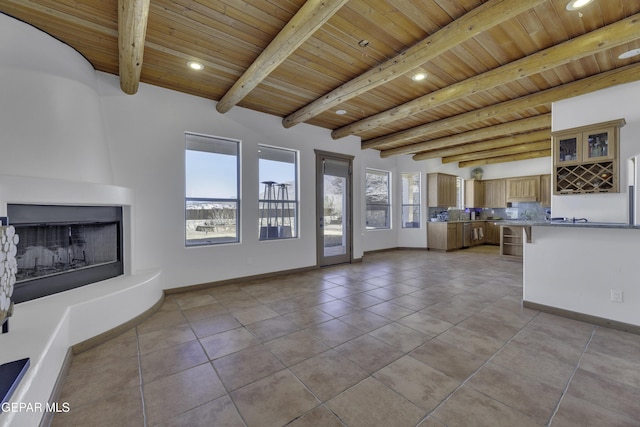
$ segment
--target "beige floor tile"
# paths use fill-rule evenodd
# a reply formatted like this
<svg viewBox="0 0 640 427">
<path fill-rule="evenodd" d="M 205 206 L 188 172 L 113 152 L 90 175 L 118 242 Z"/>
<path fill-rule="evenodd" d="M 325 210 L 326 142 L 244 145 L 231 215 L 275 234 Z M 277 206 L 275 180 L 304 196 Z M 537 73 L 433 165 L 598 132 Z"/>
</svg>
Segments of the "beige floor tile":
<svg viewBox="0 0 640 427">
<path fill-rule="evenodd" d="M 162 378 L 144 385 L 144 402 L 148 423 L 154 425 L 165 421 L 224 395 L 225 391 L 222 383 L 209 363 L 205 363 L 196 367 Z"/>
<path fill-rule="evenodd" d="M 240 322 L 237 321 L 235 317 L 230 314 L 224 314 L 205 318 L 191 322 L 191 327 L 198 338 L 201 338 L 237 328 L 242 326 Z"/>
<path fill-rule="evenodd" d="M 456 326 L 461 327 L 483 336 L 489 337 L 502 342 L 505 342 L 514 337 L 521 328 L 502 321 L 496 320 L 485 315 L 481 312 L 469 317 Z"/>
<path fill-rule="evenodd" d="M 138 334 L 145 334 L 151 332 L 170 328 L 174 328 L 181 325 L 186 325 L 187 321 L 182 312 L 178 310 L 176 305 L 176 310 L 165 311 L 161 310 L 155 313 L 138 325 L 137 326 Z"/>
<path fill-rule="evenodd" d="M 244 325 L 250 324 L 271 318 L 279 316 L 279 314 L 265 305 L 253 306 L 255 307 L 236 309 L 231 307 L 229 310 L 234 317 L 240 322 Z"/>
<path fill-rule="evenodd" d="M 537 379 L 512 371 L 507 370 L 490 363 L 481 368 L 466 384 L 466 385 L 535 419 L 544 424 L 551 418 L 556 405 L 563 393 L 563 389 L 550 386 Z"/>
<path fill-rule="evenodd" d="M 154 352 L 141 355 L 140 360 L 143 382 L 148 383 L 158 378 L 170 375 L 202 364 L 208 361 L 207 356 L 197 340 L 162 349 Z"/>
<path fill-rule="evenodd" d="M 82 406 L 70 402 L 70 409 L 68 413 L 61 412 L 56 414 L 51 425 L 53 427 L 84 426 L 106 427 L 119 426 L 144 426 L 144 420 L 142 408 L 142 400 L 141 391 L 139 386 L 121 388 L 115 393 Z M 60 403 L 66 401 L 61 398 Z"/>
<path fill-rule="evenodd" d="M 559 407 L 550 426 L 581 425 L 613 426 L 640 425 L 640 359 L 640 336 L 522 308 L 522 263 L 501 260 L 495 255 L 466 250 L 446 253 L 401 250 L 367 255 L 362 263 L 343 265 L 167 296 L 158 311 L 134 328 L 98 346 L 74 356 L 59 400 L 71 403 L 71 414 L 57 414 L 53 425 L 144 425 L 142 403 L 134 397 L 144 391 L 148 427 L 161 423 L 171 426 L 271 426 L 291 425 L 354 426 L 513 426 L 544 425 L 555 407 Z M 333 395 L 323 406 L 312 390 L 323 399 Z M 456 383 L 464 384 L 442 398 Z M 567 393 L 560 393 L 571 377 Z"/>
<path fill-rule="evenodd" d="M 265 344 L 276 357 L 286 366 L 291 366 L 325 351 L 330 348 L 306 331 L 300 331 L 271 341 Z"/>
<path fill-rule="evenodd" d="M 293 374 L 287 371 L 281 371 L 268 377 L 248 385 L 231 393 L 231 396 L 248 427 L 282 426 L 299 417 L 315 407 L 320 403 Z"/>
<path fill-rule="evenodd" d="M 410 353 L 410 356 L 434 368 L 459 381 L 463 381 L 479 368 L 485 363 L 484 359 L 440 340 L 436 338 L 427 342 Z"/>
<path fill-rule="evenodd" d="M 335 317 L 339 317 L 353 312 L 358 310 L 358 308 L 342 300 L 335 300 L 319 305 L 315 308 L 317 308 L 326 313 L 330 315 Z"/>
<path fill-rule="evenodd" d="M 364 333 L 358 329 L 343 322 L 337 319 L 334 319 L 308 328 L 307 331 L 327 345 L 331 347 L 334 347 L 359 336 Z"/>
<path fill-rule="evenodd" d="M 402 324 L 430 336 L 434 336 L 439 334 L 454 326 L 453 324 L 436 318 L 422 312 L 417 312 L 398 320 L 398 323 Z"/>
<path fill-rule="evenodd" d="M 146 333 L 139 333 L 139 350 L 141 354 L 145 354 L 165 348 L 194 340 L 196 336 L 189 325 L 186 323 L 178 326 L 150 332 Z"/>
<path fill-rule="evenodd" d="M 415 426 L 424 415 L 425 412 L 377 380 L 370 377 L 329 401 L 327 405 L 348 427 L 393 427 Z"/>
<path fill-rule="evenodd" d="M 407 316 L 415 312 L 412 310 L 389 301 L 387 301 L 367 308 L 365 310 L 375 313 L 388 319 L 394 321 Z"/>
<path fill-rule="evenodd" d="M 461 327 L 455 326 L 438 336 L 438 339 L 468 352 L 482 358 L 487 359 L 497 352 L 504 344 L 504 343 L 494 338 L 482 335 Z"/>
<path fill-rule="evenodd" d="M 368 376 L 366 372 L 334 350 L 329 350 L 289 368 L 321 401 L 325 402 Z"/>
<path fill-rule="evenodd" d="M 202 405 L 164 422 L 158 425 L 164 427 L 211 427 L 215 426 L 234 427 L 246 427 L 229 396 L 225 395 L 217 399 Z"/>
<path fill-rule="evenodd" d="M 250 324 L 245 327 L 256 336 L 256 338 L 262 342 L 269 341 L 296 331 L 301 329 L 299 326 L 283 317 L 279 316 Z"/>
<path fill-rule="evenodd" d="M 333 319 L 334 317 L 330 315 L 315 307 L 312 307 L 289 313 L 283 316 L 286 319 L 292 322 L 301 328 L 305 328 L 310 326 L 328 321 Z"/>
<path fill-rule="evenodd" d="M 403 352 L 387 344 L 380 340 L 369 335 L 364 335 L 345 343 L 335 348 L 335 350 L 348 359 L 370 374 L 382 368 L 397 359 L 403 356 Z"/>
<path fill-rule="evenodd" d="M 596 374 L 586 371 L 582 369 L 578 369 L 572 379 L 567 392 L 570 395 L 584 400 L 596 405 L 607 409 L 634 420 L 640 424 L 640 388 L 633 387 L 607 379 Z"/>
<path fill-rule="evenodd" d="M 434 411 L 431 415 L 434 419 L 448 426 L 480 426 L 503 427 L 531 427 L 535 426 L 539 427 L 545 425 L 512 408 L 466 386 L 464 386 L 456 391 L 453 395 Z"/>
<path fill-rule="evenodd" d="M 183 294 L 175 295 L 174 300 L 179 307 L 184 310 L 200 306 L 216 303 L 217 301 L 215 298 L 205 291 L 199 291 L 195 292 L 191 292 Z"/>
<path fill-rule="evenodd" d="M 132 356 L 102 365 L 96 365 L 93 371 L 80 371 L 70 370 L 63 386 L 59 400 L 69 402 L 72 407 L 77 407 L 98 400 L 104 399 L 110 395 L 118 392 L 123 389 L 139 386 L 140 382 L 139 364 L 137 356 Z"/>
<path fill-rule="evenodd" d="M 538 351 L 530 346 L 525 346 L 517 342 L 512 341 L 503 347 L 491 360 L 492 363 L 503 368 L 537 378 L 547 384 L 564 390 L 576 366 L 553 357 L 549 357 L 545 352 Z"/>
<path fill-rule="evenodd" d="M 615 426 L 622 427 L 637 427 L 639 424 L 638 420 L 627 418 L 615 412 L 611 411 L 570 395 L 568 395 L 563 398 L 557 411 L 550 425 L 554 427 L 592 426 L 594 427 L 607 426 L 611 427 Z"/>
<path fill-rule="evenodd" d="M 528 352 L 533 354 L 537 353 L 574 366 L 576 365 L 584 350 L 584 346 L 575 344 L 570 342 L 565 342 L 560 339 L 549 336 L 542 332 L 537 332 L 528 327 L 526 327 L 518 333 L 510 343 L 517 344 Z"/>
<path fill-rule="evenodd" d="M 324 406 L 318 406 L 290 424 L 288 424 L 288 427 L 344 427 L 344 424 L 329 410 Z"/>
<path fill-rule="evenodd" d="M 362 309 L 368 307 L 381 303 L 383 300 L 364 293 L 359 293 L 351 295 L 341 298 L 344 301 L 358 308 L 358 309 Z"/>
<path fill-rule="evenodd" d="M 138 339 L 135 329 L 131 329 L 106 342 L 87 350 L 73 356 L 70 369 L 74 372 L 80 373 L 86 371 L 94 371 L 96 367 L 103 366 L 110 363 L 117 363 L 121 359 L 125 359 L 138 355 Z"/>
<path fill-rule="evenodd" d="M 266 377 L 285 368 L 285 367 L 265 346 L 257 345 L 218 359 L 213 362 L 215 368 L 221 380 L 229 391 L 237 389 L 258 380 Z"/>
<path fill-rule="evenodd" d="M 405 353 L 407 353 L 426 342 L 431 337 L 427 335 L 415 330 L 394 322 L 370 332 L 370 335 L 381 340 L 395 348 Z"/>
<path fill-rule="evenodd" d="M 346 315 L 339 318 L 342 321 L 357 328 L 363 332 L 369 332 L 390 323 L 389 319 L 386 318 L 366 310 L 361 310 Z"/>
<path fill-rule="evenodd" d="M 216 302 L 215 303 L 207 304 L 187 309 L 183 309 L 183 313 L 185 317 L 189 322 L 193 322 L 199 320 L 211 317 L 220 316 L 218 315 L 226 314 L 228 311 L 224 305 L 220 303 Z"/>
<path fill-rule="evenodd" d="M 249 347 L 260 343 L 249 331 L 244 328 L 238 328 L 200 339 L 202 345 L 207 353 L 208 357 L 212 360 L 231 354 Z"/>
<path fill-rule="evenodd" d="M 426 411 L 431 411 L 445 398 L 459 386 L 460 382 L 429 366 L 409 356 L 404 356 L 374 374 L 374 377 L 391 389 L 399 393 L 415 405 Z"/>
</svg>

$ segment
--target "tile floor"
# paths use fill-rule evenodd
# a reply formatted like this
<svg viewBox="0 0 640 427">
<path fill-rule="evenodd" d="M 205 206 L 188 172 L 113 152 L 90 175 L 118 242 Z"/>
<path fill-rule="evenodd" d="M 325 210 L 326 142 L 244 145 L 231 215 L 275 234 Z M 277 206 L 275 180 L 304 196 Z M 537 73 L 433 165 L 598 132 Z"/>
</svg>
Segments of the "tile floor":
<svg viewBox="0 0 640 427">
<path fill-rule="evenodd" d="M 640 426 L 640 336 L 521 308 L 522 264 L 498 259 L 496 254 L 465 251 L 442 253 L 403 250 L 367 255 L 362 263 L 332 267 L 305 273 L 169 296 L 159 311 L 132 330 L 74 357 L 59 401 L 69 403 L 72 411 L 55 415 L 53 426 L 353 426 L 520 426 Z"/>
</svg>

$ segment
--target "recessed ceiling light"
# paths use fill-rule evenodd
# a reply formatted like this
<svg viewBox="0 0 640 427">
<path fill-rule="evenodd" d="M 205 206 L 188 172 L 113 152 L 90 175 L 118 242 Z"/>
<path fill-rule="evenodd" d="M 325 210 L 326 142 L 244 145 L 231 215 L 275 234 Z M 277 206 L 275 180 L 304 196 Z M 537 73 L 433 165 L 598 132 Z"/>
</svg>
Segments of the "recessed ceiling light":
<svg viewBox="0 0 640 427">
<path fill-rule="evenodd" d="M 636 49 L 633 49 L 623 53 L 617 57 L 620 59 L 627 59 L 635 56 L 640 55 L 640 48 Z"/>
<path fill-rule="evenodd" d="M 427 74 L 425 73 L 416 73 L 418 74 L 414 74 L 411 78 L 415 81 L 419 81 L 424 80 L 427 76 Z"/>
<path fill-rule="evenodd" d="M 570 0 L 566 7 L 567 10 L 572 11 L 577 10 L 587 5 L 593 1 L 594 0 Z"/>
<path fill-rule="evenodd" d="M 347 111 L 343 109 L 340 109 L 335 111 L 335 113 L 338 115 L 346 115 L 347 113 Z"/>
<path fill-rule="evenodd" d="M 204 65 L 202 63 L 195 61 L 188 61 L 187 64 L 191 69 L 196 70 L 202 70 L 204 69 Z"/>
</svg>

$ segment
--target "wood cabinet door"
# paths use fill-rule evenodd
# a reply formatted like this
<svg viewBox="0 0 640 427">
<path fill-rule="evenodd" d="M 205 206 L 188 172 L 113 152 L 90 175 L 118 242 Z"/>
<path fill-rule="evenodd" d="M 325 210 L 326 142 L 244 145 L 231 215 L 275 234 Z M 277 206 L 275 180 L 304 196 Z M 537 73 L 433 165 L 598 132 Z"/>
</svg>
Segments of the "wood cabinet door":
<svg viewBox="0 0 640 427">
<path fill-rule="evenodd" d="M 540 177 L 537 175 L 533 176 L 516 178 L 508 178 L 506 181 L 506 194 L 507 192 L 506 201 L 509 202 L 534 202 L 539 200 Z"/>
<path fill-rule="evenodd" d="M 484 190 L 484 207 L 491 208 L 506 208 L 506 181 L 503 179 L 497 179 L 491 180 L 483 181 L 485 187 Z"/>
<path fill-rule="evenodd" d="M 540 203 L 542 207 L 551 207 L 551 194 L 552 190 L 551 185 L 551 174 L 540 175 Z"/>
</svg>

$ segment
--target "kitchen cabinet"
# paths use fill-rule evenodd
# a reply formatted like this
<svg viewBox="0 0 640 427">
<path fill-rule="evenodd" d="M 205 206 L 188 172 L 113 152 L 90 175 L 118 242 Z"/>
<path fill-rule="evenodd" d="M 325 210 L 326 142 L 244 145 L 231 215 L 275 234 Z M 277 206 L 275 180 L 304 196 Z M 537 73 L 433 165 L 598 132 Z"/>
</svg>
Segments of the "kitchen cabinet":
<svg viewBox="0 0 640 427">
<path fill-rule="evenodd" d="M 440 173 L 432 173 L 427 174 L 428 194 L 428 207 L 442 207 L 444 208 L 457 206 L 457 177 L 458 176 Z"/>
<path fill-rule="evenodd" d="M 448 222 L 429 222 L 427 226 L 427 249 L 447 251 L 458 249 L 462 247 L 462 242 L 458 238 L 458 225 L 462 226 L 462 223 Z"/>
<path fill-rule="evenodd" d="M 500 225 L 494 222 L 489 221 L 485 223 L 485 235 L 484 244 L 496 245 L 500 245 Z"/>
<path fill-rule="evenodd" d="M 469 239 L 470 246 L 475 246 L 479 245 L 484 244 L 485 240 L 485 222 L 479 221 L 474 222 L 470 222 L 471 226 L 469 228 L 471 235 Z"/>
<path fill-rule="evenodd" d="M 624 119 L 612 121 L 560 131 L 552 133 L 554 170 L 553 179 L 553 193 L 557 195 L 619 192 L 618 165 L 619 130 L 625 123 Z"/>
<path fill-rule="evenodd" d="M 483 181 L 484 187 L 484 207 L 491 208 L 507 208 L 506 195 L 506 179 L 495 179 L 493 180 L 487 180 Z"/>
<path fill-rule="evenodd" d="M 551 191 L 552 193 L 551 174 L 540 175 L 540 205 L 543 207 L 551 207 Z"/>
<path fill-rule="evenodd" d="M 536 175 L 534 176 L 529 176 L 513 178 L 506 178 L 506 202 L 534 202 L 539 200 L 540 176 Z"/>
<path fill-rule="evenodd" d="M 507 258 L 522 259 L 523 255 L 523 243 L 525 240 L 525 236 L 527 242 L 531 242 L 531 226 L 525 226 L 512 225 L 504 226 L 504 225 L 500 227 L 500 253 L 503 258 Z"/>
<path fill-rule="evenodd" d="M 485 184 L 482 180 L 471 179 L 469 180 L 465 180 L 465 208 L 481 208 L 486 206 L 485 201 Z"/>
</svg>

